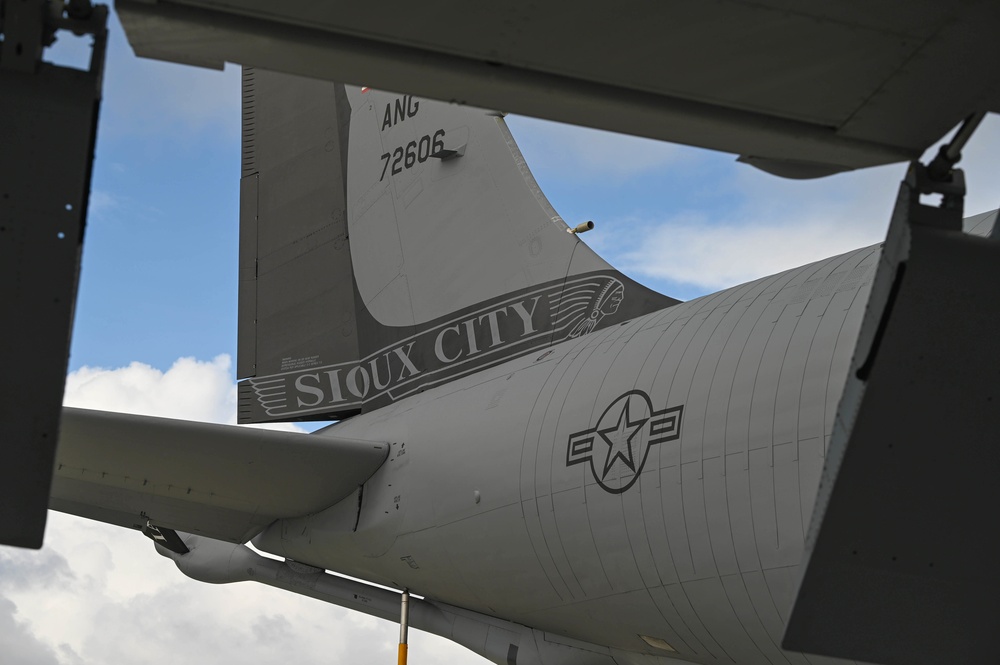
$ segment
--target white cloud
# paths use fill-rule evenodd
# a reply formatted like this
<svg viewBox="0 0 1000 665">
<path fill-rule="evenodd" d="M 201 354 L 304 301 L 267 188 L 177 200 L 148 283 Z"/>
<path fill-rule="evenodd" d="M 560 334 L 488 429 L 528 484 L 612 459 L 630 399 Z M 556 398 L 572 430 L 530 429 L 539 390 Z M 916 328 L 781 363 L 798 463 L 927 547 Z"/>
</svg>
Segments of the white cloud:
<svg viewBox="0 0 1000 665">
<path fill-rule="evenodd" d="M 876 242 L 880 237 L 856 228 L 843 228 L 823 220 L 806 220 L 796 223 L 784 221 L 743 224 L 712 224 L 695 216 L 674 218 L 650 230 L 641 247 L 622 254 L 622 268 L 648 276 L 711 289 L 720 289 L 799 266 Z"/>
<path fill-rule="evenodd" d="M 237 388 L 231 376 L 231 357 L 227 354 L 220 354 L 208 362 L 189 357 L 178 359 L 168 370 L 162 371 L 141 362 L 133 362 L 125 367 L 111 369 L 85 366 L 67 375 L 64 402 L 66 406 L 225 424 L 236 424 Z M 293 423 L 274 423 L 254 426 L 285 431 L 305 431 Z"/>
<path fill-rule="evenodd" d="M 157 416 L 165 416 L 205 422 L 226 423 L 235 421 L 236 403 L 236 388 L 230 376 L 231 359 L 223 353 L 210 361 L 200 361 L 193 358 L 179 358 L 166 372 L 136 361 L 126 367 L 110 369 L 85 366 L 67 375 L 64 403 L 69 406 Z"/>
<path fill-rule="evenodd" d="M 68 561 L 75 574 L 57 584 L 48 584 L 42 575 L 34 585 L 14 587 L 3 582 L 0 590 L 0 634 L 17 635 L 40 655 L 52 654 L 48 660 L 36 658 L 37 663 L 171 663 L 180 661 L 196 663 L 240 662 L 267 665 L 371 662 L 372 644 L 378 652 L 390 650 L 396 631 L 391 624 L 286 592 L 250 583 L 219 586 L 201 584 L 183 577 L 170 561 L 156 554 L 149 540 L 137 533 L 52 512 L 44 550 L 39 553 L 0 548 L 0 565 L 37 569 L 30 559 L 54 555 Z M 4 616 L 17 603 L 20 632 L 3 629 Z"/>
<path fill-rule="evenodd" d="M 630 272 L 714 291 L 883 241 L 901 179 L 905 176 L 906 164 L 897 164 L 848 173 L 812 181 L 797 181 L 778 178 L 745 166 L 735 166 L 712 184 L 725 202 L 706 211 L 684 209 L 656 218 L 616 220 L 617 232 L 601 239 L 610 260 Z M 966 174 L 968 188 L 965 209 L 968 216 L 1000 206 L 992 165 L 1000 139 L 1000 116 L 990 115 L 969 144 L 960 165 Z M 936 146 L 926 153 L 924 163 L 936 153 Z"/>
<path fill-rule="evenodd" d="M 591 182 L 584 196 L 620 202 L 621 217 L 599 220 L 597 231 L 583 239 L 615 266 L 671 294 L 682 284 L 692 293 L 707 293 L 883 241 L 905 164 L 895 164 L 806 181 L 782 179 L 746 165 L 733 163 L 718 153 L 512 115 L 508 120 L 531 168 L 542 181 Z M 1000 197 L 993 167 L 1000 142 L 1000 115 L 989 114 L 966 148 L 960 166 L 965 171 L 968 187 L 965 210 L 970 215 L 1000 207 Z M 696 204 L 672 204 L 667 197 L 662 211 L 630 210 L 630 206 L 648 205 L 648 199 L 621 198 L 617 186 L 638 175 L 654 175 L 669 183 L 674 173 L 699 173 L 707 196 L 692 197 Z M 937 153 L 937 146 L 931 147 L 922 159 L 925 163 Z M 573 200 L 568 205 L 586 209 L 586 201 Z M 558 210 L 568 204 L 554 201 Z"/>
<path fill-rule="evenodd" d="M 891 166 L 809 182 L 783 180 L 739 165 L 716 184 L 721 202 L 708 211 L 681 209 L 657 218 L 625 218 L 614 221 L 614 231 L 601 239 L 608 258 L 627 272 L 710 291 L 724 288 L 880 242 L 884 237 L 903 166 Z"/>
<path fill-rule="evenodd" d="M 59 662 L 52 648 L 37 638 L 30 630 L 30 626 L 18 618 L 18 609 L 15 603 L 0 594 L 0 651 L 3 655 L 5 662 L 17 663 L 21 665 L 55 665 Z"/>
<path fill-rule="evenodd" d="M 58 513 L 50 513 L 45 548 L 39 552 L 0 547 L 0 648 L 5 664 L 10 653 L 22 656 L 10 662 L 44 665 L 127 663 L 166 665 L 178 662 L 201 663 L 241 662 L 250 665 L 344 665 L 393 661 L 398 625 L 267 586 L 250 583 L 211 586 L 185 578 L 171 561 L 156 554 L 151 542 L 139 533 Z M 419 631 L 410 632 L 411 663 L 442 663 L 471 664 L 486 662 L 458 645 Z M 57 583 L 52 583 L 52 574 L 38 574 L 40 568 L 61 570 Z"/>
<path fill-rule="evenodd" d="M 529 117 L 512 115 L 505 119 L 523 152 L 531 170 L 548 170 L 567 180 L 609 178 L 617 182 L 657 169 L 677 161 L 682 156 L 690 160 L 698 152 L 684 146 L 601 130 L 580 127 Z"/>
</svg>

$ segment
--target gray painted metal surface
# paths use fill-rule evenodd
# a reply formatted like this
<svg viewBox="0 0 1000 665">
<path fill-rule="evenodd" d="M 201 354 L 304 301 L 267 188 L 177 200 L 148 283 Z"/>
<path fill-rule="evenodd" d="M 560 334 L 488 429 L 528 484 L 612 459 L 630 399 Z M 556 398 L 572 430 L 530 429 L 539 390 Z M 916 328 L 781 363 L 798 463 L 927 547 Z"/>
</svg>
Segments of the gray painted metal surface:
<svg viewBox="0 0 1000 665">
<path fill-rule="evenodd" d="M 321 569 L 294 562 L 281 562 L 263 557 L 246 547 L 184 534 L 184 540 L 191 553 L 180 556 L 158 544 L 157 551 L 175 562 L 184 574 L 199 581 L 218 584 L 245 581 L 252 581 L 287 590 L 391 621 L 400 621 L 400 593 L 324 573 Z M 516 663 L 523 665 L 615 665 L 613 650 L 589 643 L 569 640 L 494 617 L 426 599 L 410 598 L 409 620 L 413 627 L 448 638 L 501 665 Z M 640 661 L 665 665 L 682 661 L 664 659 L 644 660 Z M 637 661 L 616 659 L 619 665 Z"/>
<path fill-rule="evenodd" d="M 585 273 L 615 270 L 576 236 L 566 232 L 569 228 L 538 188 L 500 113 L 377 90 L 346 88 L 352 109 L 347 186 L 347 206 L 357 287 L 365 309 L 378 324 L 389 327 L 421 326 L 460 310 L 489 302 L 526 288 Z M 658 296 L 652 304 L 657 310 L 671 303 Z"/>
<path fill-rule="evenodd" d="M 1000 242 L 985 235 L 996 227 L 996 211 L 966 220 L 964 234 L 960 208 L 945 211 L 921 205 L 918 198 L 928 185 L 917 165 L 901 186 L 894 217 L 838 415 L 807 544 L 803 575 L 784 644 L 824 653 L 901 665 L 946 662 L 991 662 L 1000 646 L 1000 579 L 994 563 L 1000 555 L 993 526 L 1000 504 L 996 481 L 1000 458 L 996 444 L 1000 425 L 1000 359 L 991 343 L 1000 328 L 995 286 L 1000 282 Z"/>
<path fill-rule="evenodd" d="M 326 513 L 276 523 L 253 541 L 271 552 L 559 634 L 639 654 L 668 655 L 699 663 L 791 663 L 822 662 L 779 648 L 825 453 L 879 252 L 875 246 L 753 282 L 580 337 L 428 391 L 323 431 L 345 436 L 375 436 L 392 443 L 389 460 L 366 484 L 359 513 L 352 497 Z M 666 642 L 674 651 L 652 648 L 643 635 Z M 591 450 L 580 448 L 581 433 L 593 432 Z M 674 422 L 664 421 L 664 412 L 679 407 Z"/>
<path fill-rule="evenodd" d="M 147 2 L 120 0 L 115 4 L 134 50 L 144 56 L 219 68 L 225 61 L 468 103 L 742 154 L 751 164 L 790 177 L 813 177 L 841 170 L 915 158 L 973 111 L 1000 110 L 1000 71 L 992 46 L 1000 24 L 1000 6 L 988 0 L 941 3 L 914 3 L 903 0 L 812 3 L 734 0 L 712 3 L 626 1 L 613 6 L 575 2 L 473 4 L 446 0 L 429 4 L 398 2 L 335 4 L 296 1 L 277 5 L 261 0 L 200 0 Z M 918 103 L 928 90 L 934 97 L 934 104 Z"/>
<path fill-rule="evenodd" d="M 241 221 L 240 369 L 250 377 L 240 384 L 240 422 L 344 418 L 526 353 L 677 303 L 619 274 L 584 243 L 553 209 L 533 178 L 501 114 L 404 95 L 255 70 L 244 71 L 244 128 Z"/>
<path fill-rule="evenodd" d="M 385 444 L 339 437 L 326 440 L 299 434 L 68 408 L 64 408 L 50 508 L 131 528 L 142 528 L 148 521 L 159 527 L 183 530 L 233 542 L 244 542 L 280 516 L 309 514 L 324 509 L 356 491 L 385 459 L 389 448 Z"/>
<path fill-rule="evenodd" d="M 4 386 L 0 403 L 0 543 L 39 548 L 42 543 L 67 363 L 89 189 L 106 38 L 106 7 L 96 7 L 88 18 L 73 19 L 52 16 L 47 3 L 31 0 L 14 2 L 0 1 L 0 182 L 0 311 L 3 323 L 0 341 L 0 364 L 16 378 Z M 58 26 L 94 35 L 94 48 L 88 72 L 39 62 L 48 37 Z"/>
<path fill-rule="evenodd" d="M 239 377 L 273 374 L 314 364 L 345 362 L 359 357 L 345 202 L 348 110 L 342 86 L 249 68 L 243 73 L 242 162 L 240 221 L 240 289 L 238 373 Z"/>
</svg>

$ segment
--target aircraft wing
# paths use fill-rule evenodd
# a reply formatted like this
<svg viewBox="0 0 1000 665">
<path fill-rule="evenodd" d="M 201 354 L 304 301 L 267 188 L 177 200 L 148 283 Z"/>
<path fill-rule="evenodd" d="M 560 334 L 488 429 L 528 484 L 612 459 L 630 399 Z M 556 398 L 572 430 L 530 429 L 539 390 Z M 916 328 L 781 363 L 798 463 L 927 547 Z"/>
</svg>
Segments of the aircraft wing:
<svg viewBox="0 0 1000 665">
<path fill-rule="evenodd" d="M 52 509 L 131 528 L 141 528 L 148 520 L 157 526 L 186 531 L 232 542 L 245 542 L 277 518 L 313 514 L 345 498 L 373 474 L 387 457 L 388 444 L 333 437 L 321 434 L 309 435 L 70 408 L 64 408 L 50 502 Z"/>
<path fill-rule="evenodd" d="M 904 0 L 845 0 L 796 4 L 781 0 L 724 0 L 712 3 L 630 0 L 610 4 L 556 1 L 524 7 L 521 3 L 474 3 L 446 0 L 428 4 L 392 0 L 376 3 L 267 2 L 263 0 L 118 0 L 115 5 L 130 42 L 137 55 L 219 68 L 224 61 L 503 110 L 736 153 L 755 166 L 788 177 L 807 177 L 915 158 L 973 112 L 1000 111 L 1000 64 L 993 45 L 1000 23 L 1000 4 L 990 0 L 915 3 Z"/>
</svg>

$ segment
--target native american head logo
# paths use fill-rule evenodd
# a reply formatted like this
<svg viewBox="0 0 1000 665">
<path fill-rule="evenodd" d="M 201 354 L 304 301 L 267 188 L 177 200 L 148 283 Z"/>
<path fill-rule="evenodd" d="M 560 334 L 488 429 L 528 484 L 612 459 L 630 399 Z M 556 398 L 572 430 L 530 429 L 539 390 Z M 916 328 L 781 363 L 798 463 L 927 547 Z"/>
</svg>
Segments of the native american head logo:
<svg viewBox="0 0 1000 665">
<path fill-rule="evenodd" d="M 618 279 L 610 278 L 604 286 L 593 298 L 586 317 L 576 324 L 569 334 L 569 338 L 573 338 L 590 333 L 594 330 L 605 316 L 616 313 L 624 297 L 624 286 Z"/>
<path fill-rule="evenodd" d="M 604 411 L 594 427 L 571 435 L 568 440 L 567 451 L 567 466 L 588 462 L 594 478 L 601 487 L 611 493 L 622 493 L 635 483 L 644 466 L 651 446 L 679 438 L 683 405 L 654 411 L 648 394 L 638 390 L 631 390 L 614 400 Z"/>
</svg>

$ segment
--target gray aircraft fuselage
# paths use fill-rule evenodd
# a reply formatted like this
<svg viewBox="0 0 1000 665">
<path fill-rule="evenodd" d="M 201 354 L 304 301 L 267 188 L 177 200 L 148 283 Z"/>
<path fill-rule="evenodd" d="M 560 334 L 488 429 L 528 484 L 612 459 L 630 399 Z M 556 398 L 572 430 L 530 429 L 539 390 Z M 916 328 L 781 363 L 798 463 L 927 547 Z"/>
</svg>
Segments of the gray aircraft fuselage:
<svg viewBox="0 0 1000 665">
<path fill-rule="evenodd" d="M 806 663 L 803 656 L 784 652 L 778 647 L 796 587 L 803 547 L 834 418 L 880 252 L 876 245 L 693 300 L 555 345 L 334 425 L 330 432 L 391 442 L 390 458 L 358 492 L 316 516 L 277 521 L 253 541 L 261 549 L 297 561 L 422 594 L 447 603 L 596 644 L 705 663 Z M 640 636 L 664 640 L 675 652 L 650 647 Z"/>
</svg>

